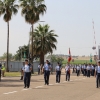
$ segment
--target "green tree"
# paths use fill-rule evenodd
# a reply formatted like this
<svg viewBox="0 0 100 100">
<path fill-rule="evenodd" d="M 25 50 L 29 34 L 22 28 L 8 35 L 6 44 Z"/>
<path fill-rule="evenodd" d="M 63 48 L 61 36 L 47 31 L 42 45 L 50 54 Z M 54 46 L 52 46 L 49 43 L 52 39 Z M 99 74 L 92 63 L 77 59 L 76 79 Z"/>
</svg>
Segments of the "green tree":
<svg viewBox="0 0 100 100">
<path fill-rule="evenodd" d="M 29 46 L 27 45 L 23 45 L 25 46 L 19 47 L 19 48 L 16 52 L 16 54 L 14 56 L 15 60 L 21 60 L 21 58 L 24 58 L 24 52 L 26 56 L 27 59 L 29 55 Z"/>
<path fill-rule="evenodd" d="M 44 4 L 44 0 L 19 0 L 20 2 L 20 6 L 22 7 L 22 11 L 21 12 L 22 16 L 26 17 L 25 18 L 25 21 L 30 24 L 31 24 L 32 28 L 31 44 L 32 48 L 31 46 L 32 49 L 31 50 L 31 56 L 32 54 L 31 59 L 33 63 L 33 27 L 35 23 L 39 21 L 41 13 L 43 16 L 45 11 L 46 13 L 46 5 Z"/>
<path fill-rule="evenodd" d="M 54 30 L 50 30 L 50 27 L 47 25 L 41 26 L 43 25 L 38 24 L 40 25 L 35 29 L 34 34 L 34 50 L 35 54 L 40 55 L 40 63 L 44 64 L 44 55 L 48 53 L 52 53 L 54 48 L 55 50 L 56 48 L 56 44 L 54 44 L 58 42 L 57 41 L 55 37 L 59 37 L 55 34 L 54 35 Z"/>
<path fill-rule="evenodd" d="M 11 20 L 13 13 L 14 15 L 17 14 L 18 10 L 18 7 L 20 7 L 16 4 L 15 3 L 16 0 L 0 0 L 0 15 L 4 15 L 3 18 L 5 22 L 7 22 L 8 31 L 7 36 L 7 72 L 9 70 L 8 67 L 9 53 L 9 21 Z"/>
<path fill-rule="evenodd" d="M 0 58 L 2 60 L 6 60 L 7 58 L 7 53 L 4 53 Z M 9 60 L 13 60 L 13 56 L 10 52 L 9 55 Z"/>
</svg>

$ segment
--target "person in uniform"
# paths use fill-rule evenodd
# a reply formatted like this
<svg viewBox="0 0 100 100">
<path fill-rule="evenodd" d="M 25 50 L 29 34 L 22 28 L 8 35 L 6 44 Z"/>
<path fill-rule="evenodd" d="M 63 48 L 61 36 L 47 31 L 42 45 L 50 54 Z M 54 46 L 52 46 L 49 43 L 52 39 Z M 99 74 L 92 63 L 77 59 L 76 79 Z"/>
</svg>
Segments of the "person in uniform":
<svg viewBox="0 0 100 100">
<path fill-rule="evenodd" d="M 91 75 L 94 76 L 95 68 L 93 63 L 91 66 Z"/>
<path fill-rule="evenodd" d="M 88 64 L 87 69 L 87 77 L 90 77 L 91 66 L 92 65 Z"/>
<path fill-rule="evenodd" d="M 98 81 L 100 81 L 99 79 L 100 79 L 100 61 L 98 61 L 98 65 L 95 69 L 95 73 L 96 81 L 96 87 L 98 88 L 100 84 L 100 82 L 99 83 L 98 85 Z"/>
<path fill-rule="evenodd" d="M 81 66 L 77 65 L 77 76 L 81 75 L 80 74 L 80 67 Z"/>
<path fill-rule="evenodd" d="M 47 64 L 49 63 L 47 59 L 46 62 L 43 67 L 44 75 L 45 85 L 49 85 L 49 72 L 50 66 Z"/>
<path fill-rule="evenodd" d="M 49 66 L 49 78 L 50 78 L 51 69 L 52 69 L 51 63 L 50 62 L 48 62 L 48 66 Z M 48 84 L 49 84 L 49 81 L 48 81 Z M 48 79 L 48 80 L 50 80 Z"/>
<path fill-rule="evenodd" d="M 41 65 L 39 63 L 38 68 L 38 75 L 40 75 Z"/>
<path fill-rule="evenodd" d="M 6 68 L 5 67 L 5 62 L 2 66 L 2 70 L 1 68 L 2 72 L 2 77 L 6 76 L 5 75 Z"/>
<path fill-rule="evenodd" d="M 56 76 L 56 83 L 60 83 L 60 81 L 61 69 L 59 62 L 58 63 L 56 67 L 55 66 Z"/>
<path fill-rule="evenodd" d="M 0 62 L 0 82 L 1 80 L 1 74 L 2 64 Z"/>
<path fill-rule="evenodd" d="M 29 88 L 30 86 L 30 70 L 31 70 L 33 69 L 29 66 L 28 61 L 29 60 L 25 60 L 24 73 L 24 88 L 27 88 L 25 87 Z"/>
<path fill-rule="evenodd" d="M 66 82 L 67 80 L 70 81 L 70 66 L 67 64 L 65 68 L 66 78 Z"/>
<path fill-rule="evenodd" d="M 84 65 L 82 65 L 82 73 L 84 77 Z"/>
<path fill-rule="evenodd" d="M 24 72 L 25 61 L 24 63 L 23 61 L 23 66 L 21 68 L 21 79 L 19 80 L 23 80 Z"/>
<path fill-rule="evenodd" d="M 84 64 L 84 76 L 88 75 L 86 73 L 86 64 Z"/>
</svg>

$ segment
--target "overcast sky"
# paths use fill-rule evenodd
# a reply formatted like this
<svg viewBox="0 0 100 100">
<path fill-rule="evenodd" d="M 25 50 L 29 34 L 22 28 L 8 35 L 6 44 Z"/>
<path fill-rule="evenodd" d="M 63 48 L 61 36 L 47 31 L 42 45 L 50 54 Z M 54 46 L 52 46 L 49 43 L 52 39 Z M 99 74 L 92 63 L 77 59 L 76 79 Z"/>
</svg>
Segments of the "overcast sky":
<svg viewBox="0 0 100 100">
<path fill-rule="evenodd" d="M 47 5 L 47 11 L 45 15 L 43 17 L 42 15 L 40 21 L 44 21 L 46 22 L 40 24 L 49 24 L 52 30 L 53 29 L 54 29 L 56 34 L 58 34 L 59 38 L 57 38 L 58 41 L 57 46 L 57 50 L 53 52 L 55 53 L 53 54 L 68 54 L 68 48 L 70 47 L 72 56 L 73 55 L 90 55 L 90 53 L 95 54 L 95 51 L 91 50 L 94 45 L 94 38 L 92 20 L 93 18 L 94 22 L 95 29 L 96 35 L 95 33 L 96 38 L 97 48 L 100 42 L 100 0 L 45 0 L 45 4 Z M 10 22 L 10 53 L 11 53 L 15 54 L 18 49 L 19 46 L 23 46 L 24 44 L 28 44 L 28 39 L 29 35 L 28 34 L 30 30 L 30 25 L 26 23 L 24 19 L 21 15 L 21 9 L 19 9 L 19 13 L 15 16 L 13 16 L 11 21 Z M 6 24 L 1 16 L 0 18 L 0 57 L 5 51 L 6 53 L 7 35 L 7 22 Z M 35 27 L 39 24 L 35 24 L 34 27 Z"/>
</svg>

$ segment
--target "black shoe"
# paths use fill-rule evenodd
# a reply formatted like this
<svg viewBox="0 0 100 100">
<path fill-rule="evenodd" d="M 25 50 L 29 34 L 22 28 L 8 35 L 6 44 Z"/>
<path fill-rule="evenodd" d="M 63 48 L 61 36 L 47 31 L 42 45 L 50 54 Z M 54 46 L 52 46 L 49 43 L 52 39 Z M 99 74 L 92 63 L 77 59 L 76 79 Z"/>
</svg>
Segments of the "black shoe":
<svg viewBox="0 0 100 100">
<path fill-rule="evenodd" d="M 26 87 L 29 88 L 29 86 Z"/>
<path fill-rule="evenodd" d="M 27 86 L 23 87 L 26 88 L 26 87 Z"/>
</svg>

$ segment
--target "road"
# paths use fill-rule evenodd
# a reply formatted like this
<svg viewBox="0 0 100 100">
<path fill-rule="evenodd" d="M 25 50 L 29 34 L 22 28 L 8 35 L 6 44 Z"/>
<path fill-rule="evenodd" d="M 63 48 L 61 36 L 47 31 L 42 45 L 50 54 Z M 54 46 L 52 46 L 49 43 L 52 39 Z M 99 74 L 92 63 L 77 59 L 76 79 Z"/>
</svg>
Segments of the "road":
<svg viewBox="0 0 100 100">
<path fill-rule="evenodd" d="M 61 78 L 61 82 L 60 84 L 56 84 L 55 81 L 55 75 L 51 75 L 50 78 L 50 84 L 49 86 L 45 86 L 44 83 L 43 75 L 38 75 L 40 76 L 32 76 L 31 81 L 31 87 L 28 89 L 24 89 L 23 83 L 24 82 L 19 80 L 19 77 L 4 77 L 0 83 L 0 100 L 100 100 L 100 89 L 97 89 L 95 83 L 95 79 L 94 77 L 86 78 L 88 77 L 79 76 L 79 77 L 72 75 L 71 78 L 70 82 L 66 82 L 65 79 L 65 75 L 62 75 Z"/>
</svg>

